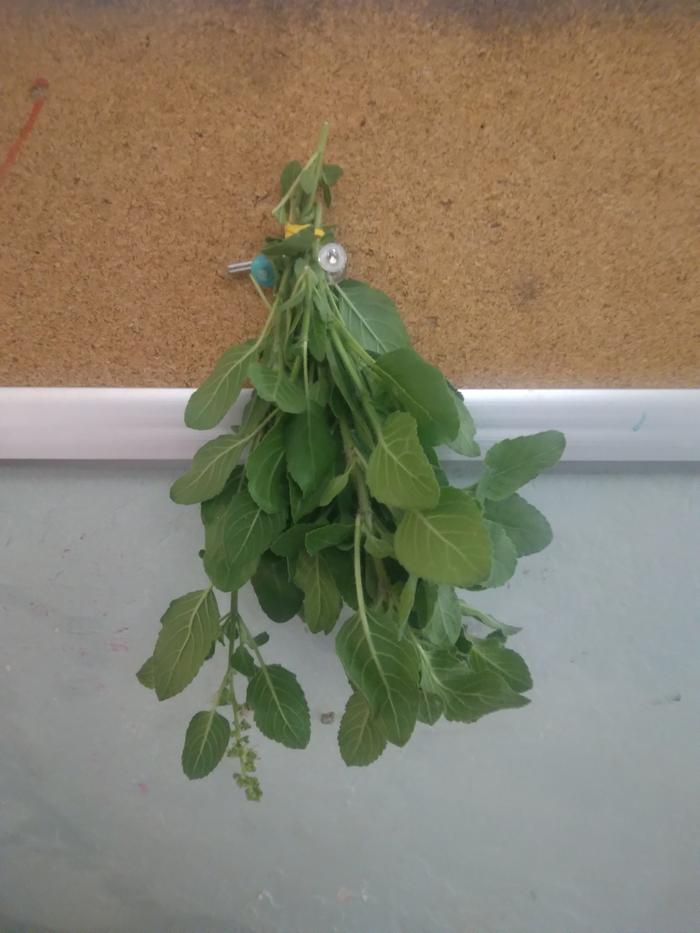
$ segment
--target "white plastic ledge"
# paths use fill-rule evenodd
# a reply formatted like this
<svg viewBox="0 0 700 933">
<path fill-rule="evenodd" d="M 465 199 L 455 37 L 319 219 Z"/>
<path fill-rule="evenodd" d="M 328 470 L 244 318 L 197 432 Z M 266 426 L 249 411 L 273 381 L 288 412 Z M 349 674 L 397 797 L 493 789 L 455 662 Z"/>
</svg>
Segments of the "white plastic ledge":
<svg viewBox="0 0 700 933">
<path fill-rule="evenodd" d="M 0 459 L 65 460 L 188 460 L 200 445 L 238 421 L 245 398 L 241 399 L 217 430 L 202 433 L 185 428 L 182 414 L 191 389 L 107 388 L 0 388 Z M 622 461 L 677 462 L 700 461 L 700 390 L 556 390 L 488 389 L 462 391 L 478 427 L 477 439 L 484 450 L 501 439 L 553 428 L 563 430 L 567 437 L 566 461 Z M 445 460 L 456 456 L 445 449 Z"/>
</svg>

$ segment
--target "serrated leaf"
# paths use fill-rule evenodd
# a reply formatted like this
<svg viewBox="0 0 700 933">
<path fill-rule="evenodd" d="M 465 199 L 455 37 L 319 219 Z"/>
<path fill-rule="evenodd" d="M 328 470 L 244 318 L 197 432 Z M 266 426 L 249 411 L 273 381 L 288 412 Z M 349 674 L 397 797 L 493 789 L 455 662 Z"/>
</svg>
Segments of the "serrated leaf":
<svg viewBox="0 0 700 933">
<path fill-rule="evenodd" d="M 155 671 L 153 657 L 149 657 L 144 663 L 136 674 L 137 678 L 142 685 L 148 689 L 155 689 Z"/>
<path fill-rule="evenodd" d="M 432 612 L 426 625 L 421 632 L 422 636 L 438 648 L 449 648 L 454 645 L 462 630 L 462 616 L 457 595 L 453 587 L 442 585 L 436 588 L 436 597 Z"/>
<path fill-rule="evenodd" d="M 247 694 L 247 703 L 253 711 L 255 723 L 263 735 L 290 748 L 306 748 L 310 738 L 310 718 L 308 706 L 303 692 L 294 674 L 277 664 L 263 666 L 249 683 Z"/>
<path fill-rule="evenodd" d="M 547 431 L 502 441 L 490 448 L 485 457 L 485 470 L 478 484 L 478 493 L 481 499 L 501 500 L 507 498 L 523 485 L 535 478 L 538 474 L 556 464 L 564 451 L 566 442 L 563 434 L 558 431 Z"/>
<path fill-rule="evenodd" d="M 218 634 L 219 622 L 219 612 L 215 596 L 211 590 L 202 590 L 189 593 L 172 601 L 161 620 L 161 627 L 156 643 L 153 655 L 154 686 L 159 700 L 163 700 L 177 694 L 194 679 Z"/>
<path fill-rule="evenodd" d="M 304 594 L 302 616 L 310 631 L 314 633 L 321 632 L 330 633 L 338 618 L 342 607 L 342 599 L 326 560 L 322 554 L 311 556 L 305 552 L 301 552 L 298 557 L 294 581 Z"/>
<path fill-rule="evenodd" d="M 370 707 L 363 695 L 355 692 L 348 699 L 338 732 L 338 743 L 341 756 L 347 766 L 366 766 L 378 759 L 386 747 L 387 741 L 377 722 L 373 719 Z"/>
<path fill-rule="evenodd" d="M 428 725 L 432 725 L 438 721 L 443 711 L 443 704 L 439 697 L 421 690 L 419 693 L 419 702 L 417 718 L 421 722 Z"/>
<path fill-rule="evenodd" d="M 501 526 L 485 519 L 484 523 L 491 539 L 492 551 L 492 561 L 490 574 L 486 580 L 481 584 L 480 589 L 495 588 L 503 585 L 513 577 L 517 564 L 517 553 L 511 540 Z"/>
<path fill-rule="evenodd" d="M 457 435 L 446 445 L 456 452 L 467 457 L 478 457 L 481 449 L 474 439 L 476 431 L 473 419 L 463 400 L 461 393 L 450 385 L 453 392 L 453 398 L 459 419 L 459 429 Z"/>
<path fill-rule="evenodd" d="M 354 525 L 345 523 L 330 523 L 318 527 L 307 533 L 305 540 L 305 548 L 310 555 L 313 555 L 324 549 L 340 545 L 345 543 L 351 539 L 353 535 Z"/>
<path fill-rule="evenodd" d="M 377 610 L 367 610 L 365 625 L 359 613 L 351 617 L 341 628 L 336 639 L 336 650 L 349 679 L 366 698 L 376 721 L 390 742 L 402 746 L 408 741 L 415 725 L 418 703 L 418 658 L 412 642 L 407 639 L 399 641 L 397 623 Z"/>
<path fill-rule="evenodd" d="M 248 369 L 257 352 L 257 342 L 253 339 L 242 344 L 231 347 L 222 354 L 211 374 L 193 394 L 188 401 L 185 412 L 185 422 L 188 427 L 202 430 L 212 428 L 221 421 L 236 401 L 247 375 Z"/>
<path fill-rule="evenodd" d="M 473 672 L 465 662 L 451 651 L 437 650 L 429 651 L 421 650 L 421 685 L 422 689 L 439 697 L 442 702 L 446 719 L 453 721 L 472 722 L 489 713 L 497 710 L 524 706 L 530 701 L 514 692 L 500 676 L 492 672 Z"/>
<path fill-rule="evenodd" d="M 303 413 L 291 417 L 287 433 L 287 461 L 289 473 L 304 493 L 308 493 L 318 487 L 334 463 L 338 442 L 331 430 L 324 409 L 310 401 L 307 408 Z"/>
<path fill-rule="evenodd" d="M 268 513 L 286 511 L 288 502 L 287 498 L 288 488 L 285 469 L 286 437 L 284 425 L 278 422 L 263 438 L 250 454 L 245 466 L 249 493 L 258 506 Z"/>
<path fill-rule="evenodd" d="M 407 511 L 399 523 L 394 539 L 395 552 L 398 560 L 411 573 L 437 583 L 444 583 L 456 586 L 468 586 L 482 581 L 488 577 L 491 567 L 491 545 L 488 533 L 483 524 L 478 504 L 467 493 L 451 488 L 441 488 L 439 505 L 424 511 Z"/>
<path fill-rule="evenodd" d="M 217 518 L 205 526 L 205 546 L 204 567 L 210 579 L 218 589 L 228 593 L 241 587 L 251 576 L 261 555 L 280 534 L 286 522 L 286 515 L 281 512 L 268 514 L 254 501 L 245 488 L 233 495 Z"/>
<path fill-rule="evenodd" d="M 432 445 L 453 440 L 457 435 L 460 425 L 459 415 L 455 405 L 452 392 L 440 370 L 426 362 L 412 349 L 407 347 L 385 354 L 377 359 L 374 370 L 384 381 L 399 404 L 415 417 L 422 437 Z"/>
<path fill-rule="evenodd" d="M 372 496 L 379 501 L 391 507 L 415 509 L 423 509 L 435 506 L 440 498 L 440 488 L 431 465 L 427 458 L 419 441 L 416 420 L 407 412 L 395 412 L 389 416 L 383 424 L 376 445 L 369 458 L 367 469 L 367 480 Z"/>
<path fill-rule="evenodd" d="M 404 324 L 391 297 L 359 280 L 345 280 L 337 286 L 338 310 L 345 326 L 362 347 L 371 353 L 382 354 L 410 345 L 410 340 Z"/>
<path fill-rule="evenodd" d="M 530 555 L 541 551 L 551 543 L 552 531 L 548 521 L 537 509 L 517 493 L 499 501 L 487 500 L 485 504 L 485 514 L 486 518 L 502 527 L 512 542 L 518 556 Z"/>
<path fill-rule="evenodd" d="M 297 414 L 303 412 L 306 407 L 306 400 L 303 387 L 289 376 L 281 367 L 274 368 L 255 362 L 249 368 L 248 377 L 261 398 L 275 405 L 284 413 Z"/>
<path fill-rule="evenodd" d="M 191 780 L 204 778 L 212 771 L 224 756 L 230 737 L 231 730 L 228 720 L 216 711 L 211 710 L 196 713 L 192 718 L 187 728 L 182 755 L 182 767 L 185 774 Z"/>
<path fill-rule="evenodd" d="M 202 502 L 216 496 L 223 490 L 231 473 L 238 462 L 245 447 L 250 442 L 250 435 L 223 435 L 203 445 L 195 454 L 190 469 L 173 483 L 170 492 L 170 499 L 179 504 L 192 504 Z"/>
<path fill-rule="evenodd" d="M 261 558 L 256 571 L 251 581 L 261 607 L 268 617 L 279 624 L 287 621 L 299 613 L 302 604 L 303 592 L 290 580 L 287 560 L 267 550 Z"/>
</svg>

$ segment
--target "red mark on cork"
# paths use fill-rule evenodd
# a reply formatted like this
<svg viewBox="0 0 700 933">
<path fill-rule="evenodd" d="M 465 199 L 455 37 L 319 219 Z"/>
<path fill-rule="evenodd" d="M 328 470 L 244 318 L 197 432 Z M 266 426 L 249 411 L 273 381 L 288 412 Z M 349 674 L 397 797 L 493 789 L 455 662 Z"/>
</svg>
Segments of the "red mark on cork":
<svg viewBox="0 0 700 933">
<path fill-rule="evenodd" d="M 0 166 L 0 183 L 2 181 L 16 160 L 21 148 L 28 138 L 32 131 L 45 102 L 49 83 L 44 77 L 37 77 L 33 83 L 31 89 L 31 94 L 34 100 L 30 114 L 15 140 L 10 147 L 4 160 Z"/>
</svg>

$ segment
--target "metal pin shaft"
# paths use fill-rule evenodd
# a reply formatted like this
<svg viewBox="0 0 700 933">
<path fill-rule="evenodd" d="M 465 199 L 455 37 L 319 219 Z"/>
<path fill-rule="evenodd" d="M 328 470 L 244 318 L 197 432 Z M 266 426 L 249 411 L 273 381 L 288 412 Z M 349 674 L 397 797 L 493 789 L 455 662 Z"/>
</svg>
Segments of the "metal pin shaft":
<svg viewBox="0 0 700 933">
<path fill-rule="evenodd" d="M 252 259 L 247 261 L 240 261 L 232 263 L 227 266 L 227 273 L 233 274 L 243 272 L 249 272 L 252 267 Z"/>
</svg>

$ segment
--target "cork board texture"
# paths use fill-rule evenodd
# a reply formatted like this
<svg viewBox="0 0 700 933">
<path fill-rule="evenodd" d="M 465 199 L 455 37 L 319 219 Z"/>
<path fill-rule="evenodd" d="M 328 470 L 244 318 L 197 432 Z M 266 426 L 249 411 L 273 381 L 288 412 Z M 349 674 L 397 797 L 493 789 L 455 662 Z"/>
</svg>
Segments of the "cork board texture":
<svg viewBox="0 0 700 933">
<path fill-rule="evenodd" d="M 699 153 L 700 30 L 696 3 L 560 4 L 477 2 L 415 5 L 378 3 L 180 3 L 45 5 L 0 0 L 0 160 L 6 157 L 39 98 L 45 100 L 13 163 L 0 177 L 0 384 L 190 386 L 200 381 L 224 347 L 258 332 L 264 312 L 249 283 L 225 276 L 226 262 L 255 255 L 265 234 L 278 230 L 271 217 L 281 165 L 310 151 L 323 120 L 331 120 L 330 158 L 345 167 L 331 217 L 350 256 L 350 271 L 395 297 L 418 349 L 462 386 L 695 386 L 700 375 L 700 186 Z M 50 82 L 48 90 L 29 91 L 38 75 Z"/>
</svg>

